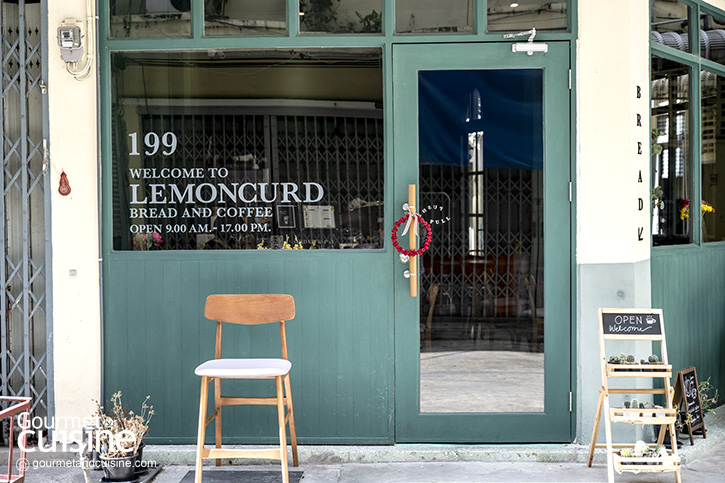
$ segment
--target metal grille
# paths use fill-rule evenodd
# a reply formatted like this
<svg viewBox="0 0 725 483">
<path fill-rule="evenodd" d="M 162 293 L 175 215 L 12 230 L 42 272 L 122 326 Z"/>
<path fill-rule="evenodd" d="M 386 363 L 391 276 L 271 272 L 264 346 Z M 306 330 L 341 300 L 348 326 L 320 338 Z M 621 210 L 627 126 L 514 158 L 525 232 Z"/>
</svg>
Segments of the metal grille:
<svg viewBox="0 0 725 483">
<path fill-rule="evenodd" d="M 543 227 L 542 174 L 540 170 L 501 169 L 487 168 L 478 172 L 462 167 L 420 165 L 421 206 L 425 208 L 440 205 L 444 207 L 443 214 L 432 214 L 431 218 L 449 217 L 445 223 L 432 226 L 436 242 L 423 256 L 423 264 L 426 268 L 421 276 L 421 288 L 426 291 L 432 284 L 439 284 L 440 291 L 436 313 L 440 315 L 499 317 L 514 317 L 529 305 L 525 279 L 533 276 L 535 280 L 543 280 Z M 463 267 L 481 257 L 488 257 L 492 262 L 486 272 Z M 480 210 L 472 210 L 471 200 L 473 192 L 481 194 Z M 543 284 L 532 295 L 539 306 L 543 306 Z M 473 293 L 475 286 L 480 293 Z"/>
<path fill-rule="evenodd" d="M 48 310 L 50 242 L 46 240 L 49 217 L 48 177 L 45 162 L 47 123 L 43 79 L 45 64 L 46 27 L 43 13 L 46 9 L 46 3 L 30 3 L 20 0 L 13 3 L 0 2 L 2 35 L 2 94 L 3 108 L 0 114 L 0 139 L 2 144 L 3 170 L 0 179 L 0 211 L 3 216 L 1 244 L 4 260 L 0 267 L 4 290 L 0 300 L 2 357 L 1 361 L 2 377 L 1 392 L 3 396 L 29 396 L 33 398 L 32 409 L 35 416 L 45 417 L 52 416 L 49 393 L 50 383 L 49 379 L 50 321 Z"/>
<path fill-rule="evenodd" d="M 317 180 L 326 187 L 326 201 L 341 213 L 341 230 L 335 231 L 304 228 L 301 233 L 305 240 L 318 239 L 322 248 L 335 248 L 349 244 L 371 248 L 382 248 L 383 244 L 378 221 L 382 220 L 383 184 L 383 128 L 382 119 L 354 117 L 312 116 L 279 116 L 275 118 L 279 174 L 281 179 L 306 180 Z M 356 208 L 356 204 L 364 204 L 364 208 Z"/>
</svg>

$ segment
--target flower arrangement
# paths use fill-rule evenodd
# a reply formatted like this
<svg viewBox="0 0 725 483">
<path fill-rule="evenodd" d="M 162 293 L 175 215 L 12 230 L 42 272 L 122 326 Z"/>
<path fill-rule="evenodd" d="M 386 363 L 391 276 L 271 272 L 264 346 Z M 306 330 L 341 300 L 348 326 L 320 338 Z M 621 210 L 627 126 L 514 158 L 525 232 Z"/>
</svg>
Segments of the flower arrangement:
<svg viewBox="0 0 725 483">
<path fill-rule="evenodd" d="M 156 232 L 144 234 L 138 233 L 133 236 L 132 240 L 133 250 L 144 250 L 159 249 L 163 243 L 163 239 L 159 232 Z"/>
<path fill-rule="evenodd" d="M 143 438 L 148 431 L 149 423 L 155 412 L 152 405 L 148 405 L 149 396 L 143 401 L 141 414 L 136 414 L 132 411 L 124 410 L 121 401 L 121 391 L 113 394 L 111 398 L 112 407 L 109 414 L 105 413 L 103 407 L 96 401 L 97 409 L 93 416 L 97 421 L 96 438 L 97 448 L 101 456 L 105 458 L 117 458 L 136 455 Z"/>
<path fill-rule="evenodd" d="M 690 204 L 688 199 L 682 199 L 678 201 L 677 208 L 681 220 L 689 218 L 689 208 Z M 703 215 L 706 213 L 713 212 L 714 214 L 715 211 L 714 207 L 709 203 L 703 200 L 701 202 L 701 214 Z"/>
<path fill-rule="evenodd" d="M 295 237 L 295 244 L 293 245 L 292 246 L 289 242 L 289 235 L 287 235 L 283 244 L 283 245 L 282 249 L 287 250 L 302 250 L 303 248 L 302 244 L 298 239 L 296 235 Z"/>
<path fill-rule="evenodd" d="M 702 214 L 710 212 L 715 212 L 715 210 L 711 204 L 703 200 L 702 199 L 701 210 Z"/>
<path fill-rule="evenodd" d="M 679 199 L 677 206 L 677 210 L 679 213 L 680 220 L 683 220 L 689 218 L 689 200 L 687 199 L 681 199 L 680 201 Z"/>
<path fill-rule="evenodd" d="M 303 250 L 303 245 L 298 239 L 295 235 L 295 244 L 291 245 L 289 241 L 289 235 L 286 235 L 282 248 L 284 250 Z M 257 246 L 257 250 L 267 250 L 268 248 L 264 246 L 265 243 L 263 239 Z"/>
</svg>

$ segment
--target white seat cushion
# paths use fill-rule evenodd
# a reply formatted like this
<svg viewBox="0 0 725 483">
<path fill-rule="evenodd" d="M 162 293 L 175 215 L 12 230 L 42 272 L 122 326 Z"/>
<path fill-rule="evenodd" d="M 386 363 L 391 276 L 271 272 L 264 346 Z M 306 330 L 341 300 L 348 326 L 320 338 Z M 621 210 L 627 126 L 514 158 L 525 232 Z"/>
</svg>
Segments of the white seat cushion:
<svg viewBox="0 0 725 483">
<path fill-rule="evenodd" d="M 288 374 L 291 368 L 291 364 L 288 360 L 280 359 L 214 359 L 203 363 L 195 369 L 195 374 L 199 376 L 226 378 L 242 378 L 273 377 Z"/>
</svg>

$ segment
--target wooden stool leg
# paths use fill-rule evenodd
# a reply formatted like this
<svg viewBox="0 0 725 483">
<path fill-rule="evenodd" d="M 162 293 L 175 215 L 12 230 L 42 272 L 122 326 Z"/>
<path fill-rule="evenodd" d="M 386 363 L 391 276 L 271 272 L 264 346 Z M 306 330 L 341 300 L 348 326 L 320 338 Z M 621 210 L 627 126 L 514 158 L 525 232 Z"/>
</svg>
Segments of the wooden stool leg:
<svg viewBox="0 0 725 483">
<path fill-rule="evenodd" d="M 286 438 L 286 434 L 285 411 L 283 397 L 283 387 L 282 376 L 275 376 L 277 396 L 278 417 L 280 444 L 280 456 L 282 467 L 282 471 L 283 483 L 289 483 L 288 464 L 287 457 Z"/>
<path fill-rule="evenodd" d="M 220 449 L 221 447 L 221 437 L 222 433 L 221 416 L 221 379 L 217 377 L 214 381 L 215 409 L 216 413 L 215 420 L 215 448 Z M 221 458 L 216 458 L 216 466 L 221 466 L 222 462 Z"/>
<path fill-rule="evenodd" d="M 202 479 L 202 468 L 203 464 L 202 451 L 204 447 L 206 420 L 208 389 L 209 380 L 206 376 L 202 376 L 201 385 L 199 411 L 199 421 L 197 447 L 196 460 L 195 483 L 201 483 Z"/>
<path fill-rule="evenodd" d="M 286 398 L 286 402 L 289 419 L 290 437 L 292 449 L 293 461 L 293 466 L 297 467 L 299 464 L 297 446 L 295 424 L 294 419 L 294 415 L 291 392 L 290 376 L 288 373 L 284 378 Z"/>
</svg>

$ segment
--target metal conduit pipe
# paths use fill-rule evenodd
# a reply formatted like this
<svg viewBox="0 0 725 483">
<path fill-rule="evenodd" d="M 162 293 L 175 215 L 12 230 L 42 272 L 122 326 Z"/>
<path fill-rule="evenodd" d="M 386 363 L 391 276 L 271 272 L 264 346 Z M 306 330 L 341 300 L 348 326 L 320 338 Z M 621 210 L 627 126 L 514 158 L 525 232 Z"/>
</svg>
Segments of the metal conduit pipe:
<svg viewBox="0 0 725 483">
<path fill-rule="evenodd" d="M 708 37 L 707 32 L 700 30 L 700 49 L 701 55 L 705 58 L 709 58 L 710 54 L 711 47 L 710 46 L 710 42 Z"/>
<path fill-rule="evenodd" d="M 679 34 L 675 32 L 666 32 L 662 34 L 665 45 L 676 49 L 682 51 L 686 52 L 689 48 L 689 40 L 687 34 Z"/>
<path fill-rule="evenodd" d="M 706 31 L 700 31 L 700 43 L 701 57 L 725 64 L 725 29 L 713 29 Z M 650 33 L 650 39 L 655 42 L 685 52 L 689 51 L 689 40 L 688 33 L 667 32 L 663 33 L 652 31 Z"/>
<path fill-rule="evenodd" d="M 709 55 L 705 58 L 721 63 L 725 63 L 725 30 L 721 29 L 717 29 L 706 32 L 710 46 L 710 50 Z"/>
</svg>

